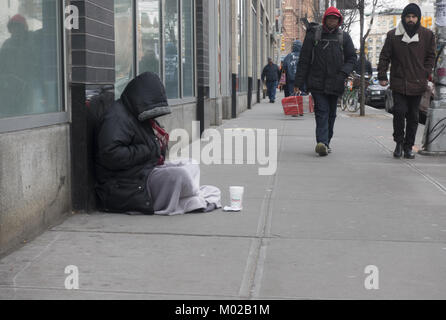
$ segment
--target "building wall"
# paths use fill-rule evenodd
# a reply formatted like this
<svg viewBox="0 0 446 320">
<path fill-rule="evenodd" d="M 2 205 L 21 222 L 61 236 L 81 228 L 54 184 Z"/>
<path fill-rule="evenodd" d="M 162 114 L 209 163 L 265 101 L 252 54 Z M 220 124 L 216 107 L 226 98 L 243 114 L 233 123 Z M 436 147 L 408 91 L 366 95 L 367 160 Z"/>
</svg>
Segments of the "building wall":
<svg viewBox="0 0 446 320">
<path fill-rule="evenodd" d="M 23 39 L 20 45 L 28 49 L 22 49 L 21 53 L 7 57 L 2 56 L 0 76 L 5 76 L 11 79 L 20 78 L 27 87 L 26 92 L 18 92 L 19 87 L 14 86 L 5 91 L 6 82 L 1 78 L 0 91 L 0 256 L 14 248 L 30 240 L 48 228 L 62 221 L 71 211 L 71 190 L 69 105 L 65 105 L 64 100 L 69 99 L 69 95 L 63 95 L 63 82 L 68 79 L 63 77 L 64 61 L 57 54 L 63 46 L 55 40 L 56 33 L 62 38 L 62 32 L 56 22 L 57 9 L 56 2 L 47 1 L 41 4 L 11 0 L 7 1 L 1 0 L 0 4 L 2 8 L 0 15 L 0 45 L 2 49 L 6 40 L 11 37 L 6 26 L 12 16 L 19 14 L 25 19 L 30 39 L 39 38 L 37 44 Z M 26 74 L 20 74 L 17 65 L 23 66 L 30 61 L 25 70 Z M 19 97 L 11 110 L 10 99 L 15 96 Z M 38 81 L 32 78 L 35 71 Z M 10 72 L 18 72 L 13 77 Z M 11 71 L 9 66 L 16 66 Z M 53 99 L 56 92 L 58 99 Z M 25 58 L 26 53 L 32 55 Z M 28 47 L 32 43 L 35 47 Z"/>
<path fill-rule="evenodd" d="M 368 60 L 372 63 L 372 68 L 376 68 L 379 61 L 379 57 L 380 53 L 385 41 L 387 32 L 396 27 L 396 26 L 400 20 L 402 10 L 399 11 L 386 13 L 382 13 L 375 16 L 371 31 L 367 40 L 367 50 Z M 368 20 L 368 25 L 370 22 L 370 17 Z"/>
<path fill-rule="evenodd" d="M 283 11 L 283 36 L 285 44 L 285 48 L 284 52 L 282 51 L 284 55 L 291 52 L 292 48 L 292 44 L 294 40 L 299 40 L 303 41 L 305 37 L 305 30 L 302 23 L 300 21 L 301 18 L 306 18 L 311 22 L 313 18 L 313 6 L 311 0 L 284 0 L 282 9 Z"/>
<path fill-rule="evenodd" d="M 62 221 L 69 214 L 71 207 L 71 187 L 69 149 L 69 135 L 70 129 L 68 124 L 64 124 L 15 132 L 0 134 L 0 256 L 15 247 L 28 241 L 48 228 Z"/>
</svg>

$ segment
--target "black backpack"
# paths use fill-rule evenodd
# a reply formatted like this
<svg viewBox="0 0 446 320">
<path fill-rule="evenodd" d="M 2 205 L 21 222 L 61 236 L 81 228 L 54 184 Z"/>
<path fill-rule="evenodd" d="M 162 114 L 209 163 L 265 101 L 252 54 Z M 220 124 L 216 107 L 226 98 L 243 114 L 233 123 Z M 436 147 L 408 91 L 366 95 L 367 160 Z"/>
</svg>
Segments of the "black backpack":
<svg viewBox="0 0 446 320">
<path fill-rule="evenodd" d="M 314 37 L 312 52 L 311 64 L 313 64 L 314 60 L 314 50 L 316 46 L 321 40 L 322 34 L 322 30 L 323 26 L 320 24 L 314 23 L 310 23 L 310 28 L 308 29 L 313 31 L 315 36 Z M 344 33 L 342 29 L 338 28 L 337 34 L 337 38 L 336 40 L 332 39 L 326 39 L 322 40 L 327 42 L 334 41 L 338 42 L 340 45 L 341 51 L 343 52 L 343 42 Z"/>
</svg>

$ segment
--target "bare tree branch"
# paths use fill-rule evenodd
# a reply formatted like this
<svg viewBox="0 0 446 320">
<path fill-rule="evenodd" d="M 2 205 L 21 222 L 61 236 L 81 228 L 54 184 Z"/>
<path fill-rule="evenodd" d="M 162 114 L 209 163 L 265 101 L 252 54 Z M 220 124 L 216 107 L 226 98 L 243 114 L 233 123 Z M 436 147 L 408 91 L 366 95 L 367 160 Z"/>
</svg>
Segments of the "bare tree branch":
<svg viewBox="0 0 446 320">
<path fill-rule="evenodd" d="M 373 24 L 376 11 L 378 0 L 372 0 L 372 10 L 371 17 L 368 29 L 366 33 L 363 38 L 363 41 L 367 41 L 366 40 L 371 31 Z"/>
</svg>

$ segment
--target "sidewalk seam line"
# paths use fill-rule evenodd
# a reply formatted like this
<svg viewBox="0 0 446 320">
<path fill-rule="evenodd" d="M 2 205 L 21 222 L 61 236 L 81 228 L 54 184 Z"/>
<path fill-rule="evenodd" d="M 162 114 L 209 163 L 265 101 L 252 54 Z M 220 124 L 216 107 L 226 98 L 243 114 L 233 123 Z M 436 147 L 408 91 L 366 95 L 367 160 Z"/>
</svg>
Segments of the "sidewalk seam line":
<svg viewBox="0 0 446 320">
<path fill-rule="evenodd" d="M 113 290 L 112 291 L 106 290 L 94 289 L 90 290 L 86 289 L 68 290 L 63 288 L 49 287 L 22 286 L 0 285 L 0 289 L 28 289 L 35 290 L 58 291 L 70 291 L 73 293 L 95 293 L 118 294 L 126 294 L 149 295 L 163 295 L 170 296 L 174 295 L 185 296 L 190 296 L 192 295 L 197 296 L 201 296 L 205 297 L 210 296 L 210 294 L 188 293 L 171 293 L 155 291 L 135 291 Z M 237 298 L 237 295 L 227 295 L 211 294 L 211 296 L 233 298 Z"/>
<path fill-rule="evenodd" d="M 402 162 L 408 167 L 420 175 L 437 188 L 444 195 L 446 195 L 446 187 L 444 186 L 438 181 L 426 174 L 420 169 L 413 164 L 408 162 L 407 160 L 401 159 Z M 387 151 L 389 152 L 393 152 L 389 149 L 377 139 L 375 137 L 371 137 L 382 149 Z"/>
<path fill-rule="evenodd" d="M 260 241 L 253 241 L 250 250 L 247 263 L 240 290 L 240 297 L 246 297 L 251 300 L 258 297 L 260 291 L 262 278 L 263 276 L 264 263 L 266 259 L 267 249 L 269 242 L 265 239 L 269 237 L 269 234 L 271 229 L 272 213 L 272 202 L 273 196 L 277 182 L 278 176 L 276 171 L 269 179 L 265 196 L 263 203 L 262 201 L 261 214 L 259 220 L 257 231 L 257 235 L 260 239 Z M 281 135 L 280 138 L 277 158 L 279 162 L 284 140 Z M 285 129 L 286 123 L 282 123 L 281 131 Z M 248 286 L 250 292 L 246 292 Z"/>
<path fill-rule="evenodd" d="M 167 233 L 139 233 L 123 232 L 101 231 L 65 230 L 47 230 L 53 232 L 57 232 L 61 233 L 65 232 L 70 233 L 80 233 L 103 234 L 115 234 L 128 235 L 151 236 L 173 236 L 196 237 L 221 238 L 238 239 L 261 240 L 292 240 L 300 240 L 323 241 L 345 241 L 368 242 L 385 242 L 408 243 L 433 244 L 441 244 L 446 243 L 446 240 L 426 241 L 389 239 L 365 239 L 343 238 L 326 238 L 294 237 L 289 237 L 272 234 L 265 236 L 233 235 L 227 235 L 193 234 Z"/>
</svg>

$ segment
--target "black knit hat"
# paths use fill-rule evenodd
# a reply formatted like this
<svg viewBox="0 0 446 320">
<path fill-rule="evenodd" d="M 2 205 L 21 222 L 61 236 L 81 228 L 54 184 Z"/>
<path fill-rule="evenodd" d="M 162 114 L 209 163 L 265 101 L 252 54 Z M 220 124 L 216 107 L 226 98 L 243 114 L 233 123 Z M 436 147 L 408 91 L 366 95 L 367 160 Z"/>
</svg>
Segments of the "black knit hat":
<svg viewBox="0 0 446 320">
<path fill-rule="evenodd" d="M 421 11 L 420 7 L 416 4 L 414 3 L 410 3 L 405 7 L 401 16 L 402 23 L 407 33 L 410 37 L 413 37 L 415 33 L 417 33 L 421 23 Z M 417 23 L 413 26 L 407 25 L 405 21 L 405 16 L 409 14 L 413 14 L 418 17 Z"/>
<path fill-rule="evenodd" d="M 417 4 L 413 3 L 409 3 L 404 9 L 401 17 L 403 20 L 405 16 L 409 14 L 413 14 L 418 17 L 419 21 L 421 18 L 421 11 L 420 7 Z"/>
</svg>

